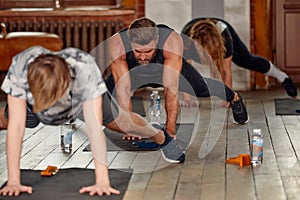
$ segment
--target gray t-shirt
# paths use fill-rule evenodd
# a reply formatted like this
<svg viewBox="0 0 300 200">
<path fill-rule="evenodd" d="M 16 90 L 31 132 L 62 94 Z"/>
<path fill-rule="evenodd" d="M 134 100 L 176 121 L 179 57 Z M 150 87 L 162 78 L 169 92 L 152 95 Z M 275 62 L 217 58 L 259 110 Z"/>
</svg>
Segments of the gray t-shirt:
<svg viewBox="0 0 300 200">
<path fill-rule="evenodd" d="M 34 104 L 34 100 L 29 88 L 27 77 L 28 68 L 28 64 L 32 62 L 38 55 L 50 53 L 58 55 L 63 58 L 68 64 L 71 76 L 71 81 L 68 89 L 64 96 L 48 109 L 38 113 L 36 113 L 37 117 L 45 124 L 57 125 L 66 122 L 75 117 L 82 111 L 82 103 L 100 96 L 107 91 L 106 86 L 102 78 L 101 73 L 96 63 L 94 58 L 85 52 L 75 48 L 67 48 L 59 52 L 52 52 L 40 46 L 34 46 L 22 52 L 14 57 L 11 65 L 1 87 L 4 92 L 18 98 L 26 100 L 29 107 Z"/>
</svg>

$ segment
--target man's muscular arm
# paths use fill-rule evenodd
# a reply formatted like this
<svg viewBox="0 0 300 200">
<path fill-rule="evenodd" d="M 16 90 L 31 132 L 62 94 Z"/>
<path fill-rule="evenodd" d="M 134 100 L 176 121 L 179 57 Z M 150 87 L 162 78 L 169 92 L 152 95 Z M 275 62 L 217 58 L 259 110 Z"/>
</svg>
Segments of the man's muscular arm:
<svg viewBox="0 0 300 200">
<path fill-rule="evenodd" d="M 164 62 L 163 81 L 165 97 L 165 107 L 167 115 L 166 128 L 171 135 L 175 136 L 176 127 L 176 123 L 178 111 L 178 94 L 179 80 L 180 74 L 182 67 L 182 59 L 183 45 L 181 37 L 176 32 L 172 32 L 164 45 L 163 49 L 165 61 Z"/>
<path fill-rule="evenodd" d="M 131 84 L 129 72 L 128 67 L 126 60 L 126 53 L 125 48 L 122 42 L 121 38 L 119 34 L 116 34 L 110 39 L 109 44 L 109 55 L 111 64 L 110 65 L 115 84 L 115 88 L 118 102 L 120 107 L 126 111 L 132 111 L 132 106 L 130 97 L 131 95 L 130 90 L 131 92 Z"/>
<path fill-rule="evenodd" d="M 109 50 L 110 48 L 109 55 L 111 64 L 110 65 L 115 84 L 115 90 L 119 106 L 125 111 L 132 111 L 131 94 L 131 82 L 128 67 L 128 65 L 126 61 L 126 53 L 125 48 L 122 42 L 121 38 L 119 34 L 115 34 L 114 36 L 110 38 L 109 45 Z M 134 140 L 135 138 L 136 137 L 125 134 L 122 139 L 129 140 Z"/>
</svg>

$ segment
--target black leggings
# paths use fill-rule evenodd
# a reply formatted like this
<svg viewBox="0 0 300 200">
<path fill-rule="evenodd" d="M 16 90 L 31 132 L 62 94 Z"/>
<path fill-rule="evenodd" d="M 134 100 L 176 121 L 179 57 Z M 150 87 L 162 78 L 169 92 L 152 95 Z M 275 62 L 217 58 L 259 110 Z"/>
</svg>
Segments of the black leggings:
<svg viewBox="0 0 300 200">
<path fill-rule="evenodd" d="M 179 91 L 185 92 L 197 97 L 205 97 L 216 96 L 228 102 L 232 101 L 234 97 L 234 92 L 229 88 L 222 82 L 218 80 L 209 78 L 203 78 L 201 74 L 188 63 L 183 59 L 183 65 L 180 78 L 179 85 Z M 131 89 L 135 89 L 134 85 L 139 86 L 136 88 L 141 88 L 149 86 L 154 88 L 163 86 L 162 83 L 162 72 L 163 64 L 160 72 L 159 70 L 155 71 L 151 71 L 150 68 L 144 67 L 145 71 L 131 70 L 131 76 L 133 80 L 131 84 L 133 88 Z M 105 81 L 108 89 L 113 95 L 115 95 L 114 90 L 115 86 L 113 77 L 111 74 Z M 147 77 L 143 76 L 147 73 Z"/>
<path fill-rule="evenodd" d="M 182 75 L 180 79 L 179 90 L 185 92 L 186 92 L 197 97 L 205 97 L 216 96 L 228 102 L 231 102 L 234 98 L 234 91 L 227 87 L 224 83 L 220 81 L 215 79 L 202 77 L 202 75 L 191 65 L 184 60 L 183 62 Z"/>
<path fill-rule="evenodd" d="M 242 41 L 236 32 L 231 25 L 226 22 L 224 22 L 227 26 L 232 37 L 233 43 L 233 52 L 234 50 L 232 61 L 240 67 L 255 71 L 262 73 L 266 73 L 269 71 L 270 67 L 270 62 L 266 59 L 260 56 L 255 55 L 251 53 Z"/>
</svg>

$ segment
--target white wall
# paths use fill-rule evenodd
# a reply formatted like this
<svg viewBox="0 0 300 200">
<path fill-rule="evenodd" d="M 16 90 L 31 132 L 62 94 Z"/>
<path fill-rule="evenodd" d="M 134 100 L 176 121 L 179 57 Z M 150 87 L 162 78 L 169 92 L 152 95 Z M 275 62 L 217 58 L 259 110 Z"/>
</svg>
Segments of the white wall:
<svg viewBox="0 0 300 200">
<path fill-rule="evenodd" d="M 183 27 L 187 22 L 196 17 L 216 17 L 223 18 L 231 23 L 247 46 L 249 47 L 250 35 L 250 5 L 249 1 L 239 0 L 145 0 L 145 16 L 153 20 L 157 23 L 162 23 L 167 25 L 173 28 L 177 31 L 180 32 Z M 241 68 L 233 65 L 232 69 L 233 81 L 233 89 L 243 91 L 250 90 L 250 71 Z"/>
<path fill-rule="evenodd" d="M 224 18 L 224 0 L 193 0 L 192 3 L 192 18 L 201 17 L 213 17 Z"/>
<path fill-rule="evenodd" d="M 236 31 L 242 40 L 249 49 L 250 39 L 250 1 L 240 0 L 224 0 L 224 19 L 230 23 Z M 233 89 L 237 90 L 244 91 L 250 90 L 251 87 L 250 82 L 250 70 L 242 69 L 244 68 L 239 67 L 233 63 L 232 64 L 233 85 Z"/>
<path fill-rule="evenodd" d="M 153 20 L 157 23 L 162 23 L 167 25 L 179 32 L 180 32 L 183 27 L 183 25 L 189 21 L 191 19 L 192 15 L 192 9 L 191 11 L 192 4 L 192 0 L 145 0 L 145 15 Z"/>
</svg>

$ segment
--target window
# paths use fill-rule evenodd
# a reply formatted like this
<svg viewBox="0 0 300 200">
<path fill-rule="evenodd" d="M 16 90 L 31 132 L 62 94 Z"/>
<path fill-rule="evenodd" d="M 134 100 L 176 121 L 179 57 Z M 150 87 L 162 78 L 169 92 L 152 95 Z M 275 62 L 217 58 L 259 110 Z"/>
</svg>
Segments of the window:
<svg viewBox="0 0 300 200">
<path fill-rule="evenodd" d="M 61 7 L 66 7 L 83 6 L 112 6 L 116 5 L 116 0 L 65 0 L 61 1 Z"/>
<path fill-rule="evenodd" d="M 6 0 L 0 0 L 1 4 L 0 8 L 3 9 L 20 8 L 52 8 L 54 5 L 54 0 L 32 0 L 26 1 Z"/>
<path fill-rule="evenodd" d="M 0 0 L 0 9 L 4 9 L 23 8 L 54 8 L 52 9 L 59 8 L 68 8 L 77 7 L 96 6 L 118 6 L 118 4 L 119 0 L 23 0 L 19 1 L 13 0 Z"/>
</svg>

